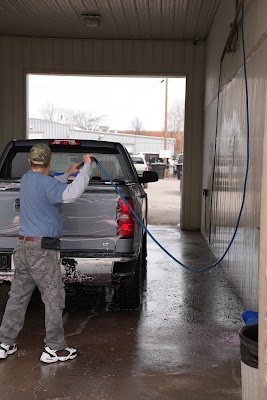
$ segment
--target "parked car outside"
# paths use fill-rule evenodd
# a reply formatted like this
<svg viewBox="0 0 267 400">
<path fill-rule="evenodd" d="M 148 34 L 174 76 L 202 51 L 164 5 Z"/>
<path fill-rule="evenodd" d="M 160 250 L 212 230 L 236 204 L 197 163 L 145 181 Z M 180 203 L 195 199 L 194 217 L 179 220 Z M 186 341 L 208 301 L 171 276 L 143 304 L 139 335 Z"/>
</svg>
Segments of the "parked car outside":
<svg viewBox="0 0 267 400">
<path fill-rule="evenodd" d="M 142 155 L 144 158 L 148 168 L 148 171 L 153 171 L 157 172 L 158 176 L 159 179 L 163 179 L 165 176 L 165 171 L 167 167 L 168 169 L 168 164 L 165 164 L 163 158 L 161 158 L 159 153 L 155 152 L 139 152 L 138 156 Z"/>
<path fill-rule="evenodd" d="M 152 169 L 151 164 L 152 163 L 158 162 L 162 162 L 163 160 L 159 158 L 159 153 L 155 152 L 141 152 L 137 155 L 143 157 L 147 165 L 149 171 L 150 170 Z"/>
<path fill-rule="evenodd" d="M 146 161 L 145 162 L 145 157 L 142 155 L 131 155 L 131 158 L 135 168 L 136 168 L 137 173 L 139 177 L 142 177 L 144 171 L 148 171 L 148 167 Z M 148 186 L 148 184 L 146 183 L 144 183 L 144 188 L 147 188 Z"/>
</svg>

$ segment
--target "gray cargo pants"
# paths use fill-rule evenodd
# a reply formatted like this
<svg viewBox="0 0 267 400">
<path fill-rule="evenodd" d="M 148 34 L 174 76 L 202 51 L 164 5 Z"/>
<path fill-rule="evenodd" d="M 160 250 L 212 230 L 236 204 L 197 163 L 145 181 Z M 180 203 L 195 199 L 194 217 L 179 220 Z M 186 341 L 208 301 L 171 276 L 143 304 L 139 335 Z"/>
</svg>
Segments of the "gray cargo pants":
<svg viewBox="0 0 267 400">
<path fill-rule="evenodd" d="M 46 336 L 45 340 L 46 345 L 55 350 L 60 350 L 66 348 L 66 343 L 64 337 L 64 331 L 62 317 L 62 313 L 65 306 L 65 291 L 61 276 L 60 261 L 60 252 L 56 250 L 41 249 L 41 244 L 29 241 L 19 240 L 13 254 L 15 273 L 12 282 L 8 300 L 0 329 L 0 343 L 3 342 L 9 345 L 12 345 L 23 326 L 27 307 L 34 289 L 37 286 L 41 294 L 42 300 L 45 306 L 45 320 Z"/>
</svg>

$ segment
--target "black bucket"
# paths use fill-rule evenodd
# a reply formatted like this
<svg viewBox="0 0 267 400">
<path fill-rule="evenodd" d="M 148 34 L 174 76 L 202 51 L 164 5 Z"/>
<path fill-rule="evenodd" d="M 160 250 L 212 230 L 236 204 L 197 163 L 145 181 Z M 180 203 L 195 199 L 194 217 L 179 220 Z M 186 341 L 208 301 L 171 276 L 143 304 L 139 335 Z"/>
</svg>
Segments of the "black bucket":
<svg viewBox="0 0 267 400">
<path fill-rule="evenodd" d="M 247 325 L 241 328 L 240 333 L 239 331 L 240 343 L 241 357 L 241 361 L 247 365 L 254 368 L 258 368 L 258 323 L 255 324 Z"/>
</svg>

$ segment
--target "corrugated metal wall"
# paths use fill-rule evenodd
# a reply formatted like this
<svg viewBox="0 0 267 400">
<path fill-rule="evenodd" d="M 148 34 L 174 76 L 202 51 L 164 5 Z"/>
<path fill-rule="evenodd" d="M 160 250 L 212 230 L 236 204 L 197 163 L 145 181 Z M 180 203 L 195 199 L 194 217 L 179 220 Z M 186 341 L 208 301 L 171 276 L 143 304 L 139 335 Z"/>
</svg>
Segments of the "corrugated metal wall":
<svg viewBox="0 0 267 400">
<path fill-rule="evenodd" d="M 63 124 L 48 121 L 34 118 L 29 118 L 29 130 L 28 137 L 31 139 L 40 138 L 66 138 L 90 140 L 102 140 L 122 143 L 128 150 L 134 154 L 145 151 L 160 152 L 164 147 L 164 138 L 148 136 L 125 134 L 96 131 L 85 131 Z M 171 151 L 171 154 L 174 154 L 175 139 L 167 139 L 167 149 Z"/>
<path fill-rule="evenodd" d="M 87 40 L 2 37 L 0 43 L 0 144 L 0 150 L 10 138 L 26 138 L 26 73 L 50 73 L 96 75 L 108 76 L 112 75 L 171 76 L 187 76 L 185 120 L 184 169 L 184 186 L 183 190 L 181 226 L 186 229 L 200 229 L 201 181 L 203 129 L 204 64 L 205 60 L 205 44 L 201 42 L 194 46 L 192 42 L 133 40 Z"/>
<path fill-rule="evenodd" d="M 267 316 L 266 267 L 267 253 L 266 249 L 267 235 L 266 222 L 267 206 L 260 201 L 267 198 L 267 182 L 266 171 L 261 167 L 267 163 L 263 159 L 263 150 L 267 153 L 266 97 L 267 69 L 267 0 L 247 0 L 245 4 L 244 22 L 248 85 L 250 124 L 250 163 L 245 204 L 239 227 L 234 243 L 222 265 L 226 274 L 233 283 L 243 302 L 245 309 L 260 310 L 258 343 L 259 351 L 259 398 L 266 399 L 266 385 L 267 367 L 266 360 Z M 226 38 L 223 30 L 218 29 L 221 24 L 228 25 L 230 19 L 234 19 L 234 2 L 222 2 L 209 38 L 207 49 L 206 91 L 205 104 L 205 123 L 204 152 L 212 161 L 207 161 L 203 176 L 203 186 L 210 188 L 213 158 L 215 162 L 215 186 L 212 198 L 212 208 L 207 207 L 207 197 L 203 202 L 202 231 L 210 237 L 212 249 L 218 257 L 222 255 L 231 240 L 241 204 L 246 158 L 246 122 L 245 87 L 242 60 L 242 43 L 240 43 L 240 31 L 236 51 L 232 54 L 226 54 L 222 63 L 217 138 L 216 137 L 216 117 L 217 103 L 216 94 L 218 87 L 220 59 Z M 207 223 L 211 214 L 211 224 Z M 217 146 L 215 153 L 214 148 L 215 142 Z"/>
<path fill-rule="evenodd" d="M 245 114 L 245 90 L 242 69 L 223 91 L 220 98 L 220 117 L 218 131 L 216 154 L 216 162 L 214 176 L 214 184 L 211 231 L 211 244 L 217 256 L 222 255 L 233 234 L 239 211 L 241 206 L 246 165 L 246 156 L 247 128 Z M 236 238 L 233 245 L 224 262 L 225 269 L 238 290 L 248 308 L 258 309 L 258 269 L 260 214 L 260 204 L 262 165 L 262 150 L 264 127 L 265 85 L 259 86 L 259 81 L 249 79 L 251 129 L 250 146 L 250 164 L 245 205 Z M 259 53 L 248 62 L 248 76 L 251 77 L 260 67 L 266 80 L 267 76 L 264 72 L 267 66 L 259 62 Z M 267 56 L 267 42 L 262 49 Z"/>
<path fill-rule="evenodd" d="M 203 200 L 202 209 L 202 231 L 210 242 L 216 256 L 221 257 L 232 237 L 241 205 L 246 164 L 246 136 L 247 132 L 244 72 L 242 65 L 242 47 L 240 41 L 235 54 L 226 55 L 222 63 L 222 67 L 217 134 L 216 139 L 216 124 L 217 98 L 220 59 L 227 36 L 220 26 L 228 24 L 230 20 L 234 20 L 234 5 L 229 2 L 224 2 L 221 6 L 209 38 L 207 49 L 207 61 L 204 152 L 205 158 L 203 180 L 203 187 L 209 188 L 209 196 Z M 258 309 L 258 285 L 261 187 L 262 165 L 262 153 L 265 124 L 267 69 L 267 58 L 266 23 L 267 3 L 259 0 L 247 4 L 245 15 L 245 41 L 248 61 L 247 65 L 249 92 L 250 129 L 251 133 L 250 144 L 250 164 L 245 205 L 236 238 L 232 247 L 223 264 L 226 273 L 234 284 L 247 308 Z M 212 194 L 213 168 L 213 161 L 215 161 L 214 178 L 214 189 Z M 215 143 L 216 147 L 215 160 L 214 155 Z M 251 38 L 257 41 L 252 42 Z"/>
</svg>

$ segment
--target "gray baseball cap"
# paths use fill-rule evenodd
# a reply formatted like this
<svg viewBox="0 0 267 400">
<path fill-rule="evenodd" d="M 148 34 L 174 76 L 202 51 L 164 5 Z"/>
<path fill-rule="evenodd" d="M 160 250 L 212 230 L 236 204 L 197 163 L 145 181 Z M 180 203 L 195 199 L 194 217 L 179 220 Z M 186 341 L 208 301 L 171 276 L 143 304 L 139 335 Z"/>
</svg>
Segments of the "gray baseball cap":
<svg viewBox="0 0 267 400">
<path fill-rule="evenodd" d="M 36 165 L 45 165 L 49 163 L 51 159 L 51 155 L 52 155 L 50 147 L 45 144 L 41 143 L 34 145 L 31 149 L 29 155 L 30 162 Z"/>
</svg>

